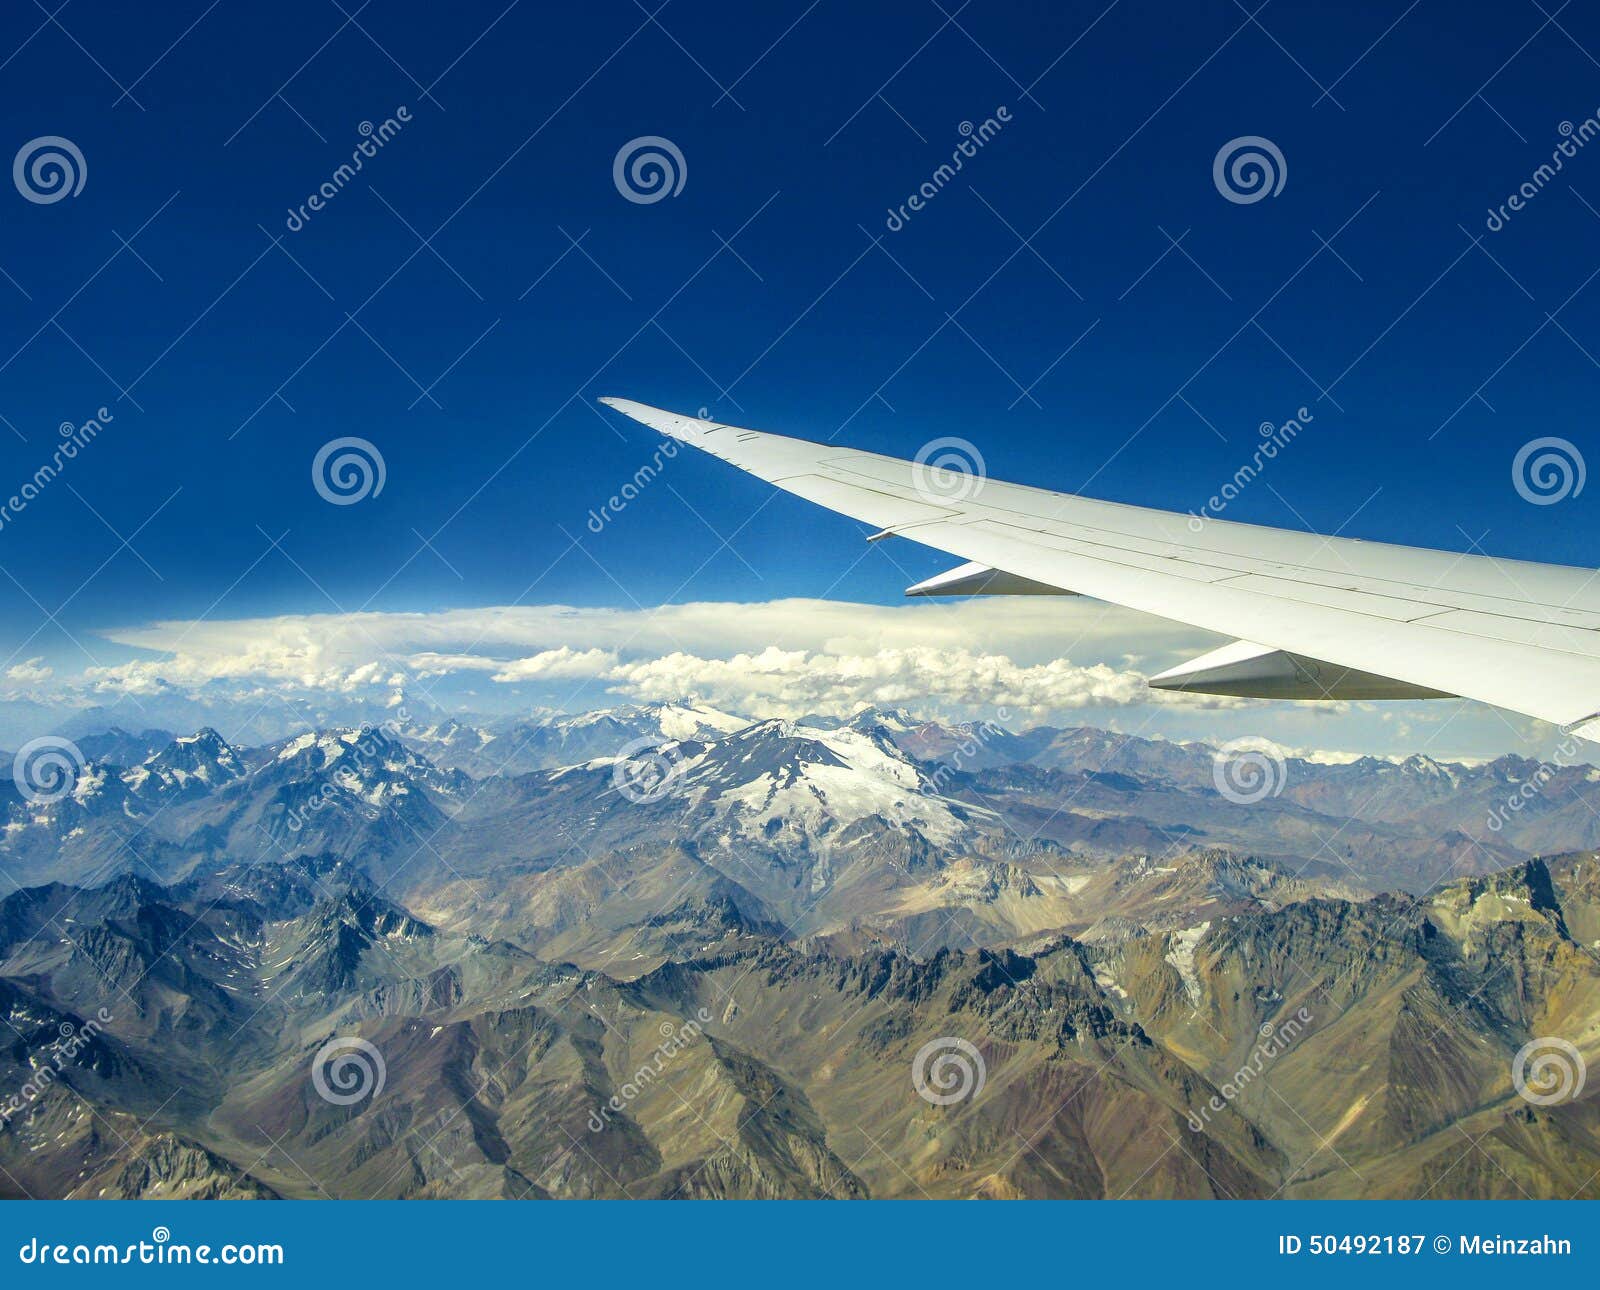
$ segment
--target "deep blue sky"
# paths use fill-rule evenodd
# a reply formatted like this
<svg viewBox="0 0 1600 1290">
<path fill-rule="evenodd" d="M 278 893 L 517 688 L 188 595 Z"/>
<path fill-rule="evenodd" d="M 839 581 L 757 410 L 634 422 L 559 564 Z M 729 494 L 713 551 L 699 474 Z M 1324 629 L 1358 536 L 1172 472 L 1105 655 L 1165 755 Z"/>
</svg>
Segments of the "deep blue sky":
<svg viewBox="0 0 1600 1290">
<path fill-rule="evenodd" d="M 1464 549 L 1588 565 L 1595 549 L 1594 491 L 1551 507 L 1528 506 L 1509 485 L 1512 454 L 1533 435 L 1561 434 L 1588 450 L 1600 366 L 1600 282 L 1567 299 L 1600 265 L 1600 143 L 1477 250 L 1466 238 L 1600 102 L 1600 14 L 1575 4 L 1550 21 L 1535 3 L 1268 3 L 1254 24 L 1236 3 L 1090 3 L 940 4 L 666 4 L 654 24 L 637 4 L 371 3 L 347 24 L 355 0 L 178 0 L 157 6 L 71 0 L 54 21 L 30 2 L 0 12 L 3 155 L 40 134 L 70 137 L 89 165 L 82 194 L 47 206 L 0 193 L 0 416 L 0 494 L 24 481 L 53 448 L 58 424 L 110 406 L 116 420 L 90 451 L 0 533 L 0 645 L 13 650 L 48 611 L 105 657 L 89 632 L 157 617 L 564 602 L 585 605 L 809 595 L 891 602 L 907 580 L 886 553 L 861 554 L 852 524 L 787 498 L 773 501 L 714 557 L 769 491 L 707 459 L 687 460 L 597 539 L 583 519 L 647 457 L 651 441 L 592 402 L 605 393 L 902 455 L 942 433 L 976 441 L 994 475 L 1177 509 L 1200 506 L 1255 444 L 1257 424 L 1312 407 L 1315 423 L 1227 515 L 1232 518 Z M 388 463 L 382 497 L 334 508 L 310 487 L 312 455 L 340 434 L 374 440 Z M 684 192 L 654 205 L 625 202 L 611 182 L 616 149 L 640 134 L 670 137 L 688 160 Z M 1268 136 L 1288 159 L 1283 193 L 1249 206 L 1223 201 L 1212 182 L 1212 156 L 1238 135 Z M 887 234 L 883 219 L 951 153 L 960 126 L 1002 106 L 1013 120 L 905 230 Z M 359 127 L 405 104 L 414 120 L 301 232 L 283 221 L 352 151 Z M 85 660 L 52 628 L 29 649 L 80 667 Z M 891 559 L 925 577 L 940 558 L 901 543 Z M 125 551 L 106 526 L 128 535 L 181 488 Z M 289 536 L 264 560 L 261 530 Z"/>
</svg>

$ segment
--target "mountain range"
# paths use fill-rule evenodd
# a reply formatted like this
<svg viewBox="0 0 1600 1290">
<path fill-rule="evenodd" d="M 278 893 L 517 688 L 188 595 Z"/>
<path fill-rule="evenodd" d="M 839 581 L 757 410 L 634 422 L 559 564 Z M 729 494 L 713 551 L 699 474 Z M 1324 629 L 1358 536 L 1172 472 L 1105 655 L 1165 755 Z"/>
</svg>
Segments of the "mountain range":
<svg viewBox="0 0 1600 1290">
<path fill-rule="evenodd" d="M 0 1098 L 0 1194 L 67 1196 L 1567 1196 L 1600 1192 L 1600 1100 L 1541 1103 L 1519 1094 L 1512 1075 L 1523 1046 L 1557 1037 L 1581 1060 L 1600 1048 L 1600 792 L 1594 768 L 1363 759 L 1336 766 L 1274 754 L 1266 793 L 1245 802 L 1221 773 L 1230 752 L 1094 730 L 965 728 L 871 708 L 848 719 L 760 720 L 685 702 L 484 725 L 455 720 L 314 731 L 243 748 L 212 730 L 78 733 L 76 771 L 53 801 L 6 786 L 0 909 Z"/>
</svg>

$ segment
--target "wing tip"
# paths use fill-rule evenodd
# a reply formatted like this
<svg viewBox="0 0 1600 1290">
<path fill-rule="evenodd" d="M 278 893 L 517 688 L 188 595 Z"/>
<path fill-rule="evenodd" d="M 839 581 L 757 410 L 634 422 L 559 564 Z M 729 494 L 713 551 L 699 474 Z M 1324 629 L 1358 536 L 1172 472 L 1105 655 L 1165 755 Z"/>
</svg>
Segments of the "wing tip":
<svg viewBox="0 0 1600 1290">
<path fill-rule="evenodd" d="M 613 409 L 634 420 L 657 429 L 661 428 L 663 424 L 671 424 L 688 420 L 679 414 L 634 400 L 615 396 L 600 396 L 597 402 Z"/>
<path fill-rule="evenodd" d="M 629 399 L 612 396 L 602 396 L 597 401 L 662 435 L 701 447 L 705 446 L 700 440 L 716 431 L 727 428 L 720 423 L 701 417 L 677 413 Z"/>
</svg>

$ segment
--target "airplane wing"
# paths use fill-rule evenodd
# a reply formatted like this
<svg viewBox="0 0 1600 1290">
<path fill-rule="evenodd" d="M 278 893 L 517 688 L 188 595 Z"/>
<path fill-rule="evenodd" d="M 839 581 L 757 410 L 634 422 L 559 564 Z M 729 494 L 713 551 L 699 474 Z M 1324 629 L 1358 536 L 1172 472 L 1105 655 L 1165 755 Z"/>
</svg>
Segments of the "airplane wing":
<svg viewBox="0 0 1600 1290">
<path fill-rule="evenodd" d="M 931 460 L 917 462 L 678 415 L 625 399 L 599 400 L 664 435 L 716 456 L 790 493 L 878 528 L 874 537 L 898 535 L 959 557 L 965 564 L 907 590 L 909 595 L 1079 593 L 1235 638 L 1233 642 L 1150 680 L 1158 688 L 1270 698 L 1388 699 L 1463 696 L 1555 723 L 1584 737 L 1600 740 L 1600 572 L 1309 534 L 1102 501 L 994 480 Z"/>
</svg>

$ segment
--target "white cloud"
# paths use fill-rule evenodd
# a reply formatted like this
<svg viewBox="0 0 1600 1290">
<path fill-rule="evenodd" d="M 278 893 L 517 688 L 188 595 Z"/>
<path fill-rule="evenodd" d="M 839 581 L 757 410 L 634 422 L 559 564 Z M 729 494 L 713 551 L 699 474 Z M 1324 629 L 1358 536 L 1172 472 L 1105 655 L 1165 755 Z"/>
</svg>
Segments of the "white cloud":
<svg viewBox="0 0 1600 1290">
<path fill-rule="evenodd" d="M 1149 691 L 1144 676 L 1215 646 L 1219 637 L 1180 624 L 1079 597 L 1013 597 L 876 605 L 806 598 L 750 603 L 701 602 L 632 609 L 554 605 L 489 607 L 422 613 L 311 614 L 236 620 L 168 621 L 100 633 L 118 644 L 164 655 L 85 669 L 83 676 L 97 692 L 141 695 L 194 690 L 223 681 L 285 692 L 355 696 L 379 687 L 427 694 L 453 674 L 484 674 L 499 686 L 554 685 L 564 703 L 599 704 L 610 694 L 646 701 L 696 695 L 725 706 L 772 715 L 849 711 L 863 703 L 966 709 L 1003 707 L 1034 717 L 1095 708 L 1225 709 L 1260 703 Z M 1344 706 L 1324 704 L 1318 715 L 1329 716 Z"/>
<path fill-rule="evenodd" d="M 9 679 L 24 684 L 43 683 L 54 675 L 54 669 L 45 664 L 42 655 L 27 660 L 8 669 L 6 674 Z"/>
<path fill-rule="evenodd" d="M 427 651 L 409 656 L 405 663 L 417 678 L 431 678 L 462 671 L 477 671 L 494 672 L 504 666 L 502 661 L 480 655 L 443 653 Z"/>
<path fill-rule="evenodd" d="M 1005 656 L 960 649 L 925 647 L 886 649 L 857 654 L 819 653 L 768 648 L 756 654 L 742 653 L 728 659 L 712 659 L 680 652 L 616 665 L 602 674 L 612 689 L 641 700 L 664 700 L 694 693 L 724 708 L 767 715 L 798 716 L 811 712 L 844 715 L 865 703 L 945 710 L 1003 709 L 1029 715 L 1089 708 L 1138 706 L 1167 698 L 1146 690 L 1142 674 L 1098 664 L 1080 668 L 1063 659 L 1025 667 Z"/>
<path fill-rule="evenodd" d="M 251 619 L 159 622 L 100 633 L 123 648 L 124 663 L 85 670 L 76 697 L 97 702 L 118 694 L 226 699 L 251 694 L 257 707 L 275 695 L 391 703 L 397 693 L 420 705 L 501 712 L 548 704 L 571 710 L 696 695 L 721 707 L 755 715 L 842 714 L 863 703 L 898 704 L 928 715 L 991 716 L 1005 706 L 1013 723 L 1094 724 L 1141 733 L 1210 740 L 1265 735 L 1286 747 L 1426 750 L 1438 755 L 1493 755 L 1507 746 L 1507 719 L 1466 704 L 1279 704 L 1164 694 L 1145 689 L 1144 676 L 1214 647 L 1220 638 L 1168 621 L 1077 597 L 1017 597 L 875 605 L 803 598 L 753 603 L 702 602 L 630 609 L 519 605 L 416 613 L 311 614 Z M 1540 727 L 1518 742 L 1535 751 L 1550 733 Z M 56 678 L 70 692 L 79 678 Z"/>
<path fill-rule="evenodd" d="M 509 683 L 533 681 L 606 678 L 612 675 L 618 661 L 615 652 L 595 648 L 579 651 L 567 646 L 561 647 L 507 663 L 490 678 L 496 682 Z"/>
<path fill-rule="evenodd" d="M 1149 652 L 1161 666 L 1212 644 L 1206 633 L 1080 598 L 1039 597 L 880 606 L 802 598 L 747 604 L 703 602 L 638 609 L 513 606 L 420 613 L 300 615 L 228 621 L 163 622 L 102 633 L 116 643 L 162 654 L 89 670 L 84 675 L 99 690 L 138 694 L 228 681 L 349 695 L 371 686 L 418 686 L 425 691 L 452 674 L 482 673 L 501 685 L 594 682 L 588 700 L 610 693 L 645 700 L 695 694 L 722 705 L 761 713 L 846 712 L 863 703 L 934 704 L 947 708 L 1002 707 L 1033 714 L 1093 707 L 1130 707 L 1153 702 L 1139 665 Z"/>
<path fill-rule="evenodd" d="M 169 621 L 101 632 L 115 643 L 170 655 L 167 675 L 194 677 L 257 675 L 286 679 L 338 675 L 375 658 L 389 658 L 398 665 L 415 655 L 441 665 L 456 656 L 469 668 L 558 647 L 664 654 L 676 650 L 715 658 L 770 646 L 843 654 L 927 645 L 1005 654 L 1027 665 L 1068 656 L 1079 662 L 1109 662 L 1133 653 L 1173 662 L 1218 640 L 1210 634 L 1121 608 L 1074 597 L 1016 597 L 943 602 L 919 600 L 887 606 L 814 599 L 789 599 L 754 603 L 696 602 L 639 609 L 583 608 L 559 605 L 490 607 L 425 613 L 369 613 L 302 615 L 237 620 Z"/>
</svg>

